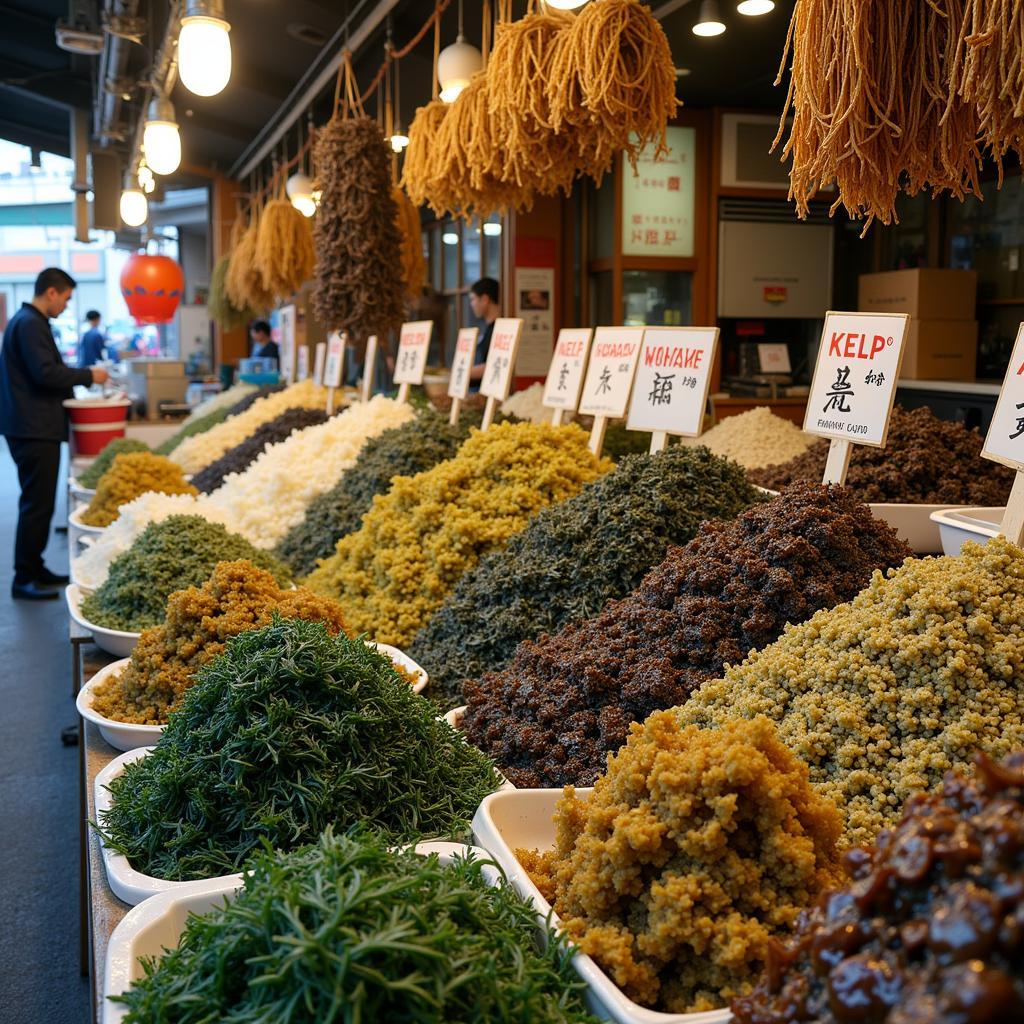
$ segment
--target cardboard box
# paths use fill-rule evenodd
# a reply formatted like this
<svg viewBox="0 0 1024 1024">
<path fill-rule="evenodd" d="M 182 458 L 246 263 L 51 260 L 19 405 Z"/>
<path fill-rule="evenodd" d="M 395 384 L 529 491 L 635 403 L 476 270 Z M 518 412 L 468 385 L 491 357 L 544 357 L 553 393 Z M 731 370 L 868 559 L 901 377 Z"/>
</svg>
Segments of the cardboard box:
<svg viewBox="0 0 1024 1024">
<path fill-rule="evenodd" d="M 859 275 L 858 310 L 864 312 L 905 313 L 920 319 L 970 321 L 975 319 L 975 309 L 977 276 L 975 271 L 939 269 L 914 269 L 889 272 Z"/>
<path fill-rule="evenodd" d="M 947 320 L 924 320 L 912 318 L 909 324 L 900 378 L 910 379 L 964 381 L 973 380 L 976 374 L 978 330 L 977 321 Z"/>
</svg>

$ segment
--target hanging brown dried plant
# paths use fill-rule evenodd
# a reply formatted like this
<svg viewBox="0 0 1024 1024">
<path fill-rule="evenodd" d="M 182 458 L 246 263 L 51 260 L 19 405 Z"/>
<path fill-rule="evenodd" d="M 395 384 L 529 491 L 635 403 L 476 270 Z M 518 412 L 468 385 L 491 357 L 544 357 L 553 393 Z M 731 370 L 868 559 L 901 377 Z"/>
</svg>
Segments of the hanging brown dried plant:
<svg viewBox="0 0 1024 1024">
<path fill-rule="evenodd" d="M 413 298 L 418 297 L 426 283 L 427 277 L 427 267 L 423 252 L 421 223 L 419 211 L 398 185 L 392 187 L 392 195 L 396 208 L 396 225 L 399 230 L 402 277 L 406 295 Z"/>
<path fill-rule="evenodd" d="M 287 297 L 297 291 L 313 274 L 315 259 L 312 231 L 309 220 L 287 200 L 279 198 L 268 202 L 261 215 L 253 263 L 260 276 L 264 290 L 279 299 Z"/>
<path fill-rule="evenodd" d="M 264 288 L 261 276 L 255 264 L 255 259 L 259 229 L 259 211 L 253 211 L 247 226 L 242 232 L 236 245 L 232 248 L 226 282 L 228 297 L 235 308 L 241 309 L 249 307 L 264 314 L 274 306 L 274 296 Z"/>
<path fill-rule="evenodd" d="M 363 342 L 368 335 L 396 329 L 402 321 L 402 295 L 400 241 L 396 220 L 397 211 L 391 194 L 390 155 L 380 127 L 371 119 L 361 116 L 350 119 L 335 118 L 318 133 L 314 154 L 316 176 L 322 193 L 313 231 L 316 254 L 314 307 L 318 320 L 330 330 L 347 331 L 352 338 Z"/>
<path fill-rule="evenodd" d="M 401 183 L 411 201 L 418 207 L 428 203 L 428 196 L 438 184 L 434 178 L 438 138 L 449 108 L 443 101 L 436 99 L 417 110 L 409 129 L 409 143 L 406 148 Z"/>
<path fill-rule="evenodd" d="M 240 309 L 236 308 L 227 295 L 226 282 L 231 256 L 225 256 L 215 266 L 212 274 L 207 306 L 209 317 L 224 330 L 233 330 L 244 326 L 259 314 L 247 307 Z"/>
</svg>

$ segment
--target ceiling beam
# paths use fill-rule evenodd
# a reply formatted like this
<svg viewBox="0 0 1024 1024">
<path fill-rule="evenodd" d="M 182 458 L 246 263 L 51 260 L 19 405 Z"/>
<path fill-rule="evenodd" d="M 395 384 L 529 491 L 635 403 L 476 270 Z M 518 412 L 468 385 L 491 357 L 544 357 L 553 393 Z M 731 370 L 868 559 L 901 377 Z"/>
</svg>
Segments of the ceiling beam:
<svg viewBox="0 0 1024 1024">
<path fill-rule="evenodd" d="M 70 144 L 66 126 L 63 134 L 51 132 L 39 128 L 37 124 L 27 124 L 8 118 L 0 118 L 0 138 L 21 145 L 68 157 L 70 150 Z M 62 123 L 66 122 L 66 117 L 61 119 Z"/>
</svg>

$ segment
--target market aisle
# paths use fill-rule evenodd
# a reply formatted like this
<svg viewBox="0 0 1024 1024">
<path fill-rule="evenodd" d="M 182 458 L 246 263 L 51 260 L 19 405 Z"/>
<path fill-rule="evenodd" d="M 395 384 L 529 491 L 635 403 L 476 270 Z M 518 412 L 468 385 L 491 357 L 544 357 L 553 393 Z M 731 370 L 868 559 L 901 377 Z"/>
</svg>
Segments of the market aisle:
<svg viewBox="0 0 1024 1024">
<path fill-rule="evenodd" d="M 0 651 L 4 660 L 0 681 L 0 779 L 3 795 L 4 823 L 0 831 L 0 991 L 4 996 L 3 1020 L 12 1024 L 81 1024 L 88 1019 L 88 983 L 79 974 L 78 914 L 77 751 L 60 745 L 60 729 L 76 721 L 70 687 L 66 608 L 63 600 L 38 604 L 11 601 L 11 556 L 18 490 L 15 469 L 5 444 L 0 441 Z M 53 535 L 46 560 L 53 570 L 67 572 L 66 535 Z"/>
</svg>

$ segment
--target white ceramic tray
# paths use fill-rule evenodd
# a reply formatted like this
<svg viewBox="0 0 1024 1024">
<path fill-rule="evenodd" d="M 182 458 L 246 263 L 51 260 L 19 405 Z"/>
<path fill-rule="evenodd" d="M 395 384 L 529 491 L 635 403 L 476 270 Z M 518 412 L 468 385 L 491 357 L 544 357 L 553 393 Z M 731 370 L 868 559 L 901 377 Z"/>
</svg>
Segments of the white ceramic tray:
<svg viewBox="0 0 1024 1024">
<path fill-rule="evenodd" d="M 443 717 L 445 721 L 454 729 L 461 730 L 461 722 L 468 707 L 464 705 L 448 711 Z"/>
<path fill-rule="evenodd" d="M 164 725 L 147 725 L 133 724 L 110 719 L 93 709 L 93 702 L 96 689 L 113 677 L 117 676 L 129 665 L 130 659 L 126 658 L 110 664 L 95 675 L 79 692 L 76 699 L 76 706 L 81 717 L 97 725 L 105 741 L 118 750 L 127 751 L 154 745 L 159 739 L 164 729 Z"/>
<path fill-rule="evenodd" d="M 82 537 L 99 537 L 104 531 L 106 527 L 98 527 L 90 526 L 82 522 L 80 517 L 87 507 L 80 505 L 68 514 L 69 542 L 69 553 L 72 558 L 78 553 Z"/>
<path fill-rule="evenodd" d="M 139 961 L 143 957 L 158 957 L 166 950 L 177 946 L 190 914 L 202 914 L 221 906 L 231 899 L 242 883 L 242 874 L 235 874 L 214 879 L 181 883 L 173 890 L 156 895 L 129 911 L 111 934 L 107 951 L 101 1024 L 121 1024 L 127 1011 L 123 1005 L 110 1002 L 109 997 L 126 992 L 134 981 L 145 975 Z M 442 864 L 451 864 L 456 857 L 472 853 L 479 859 L 491 860 L 485 850 L 444 842 L 427 842 L 416 845 L 417 852 L 426 855 L 437 853 Z M 491 864 L 485 864 L 482 870 L 487 881 L 494 886 L 500 882 L 500 874 Z"/>
<path fill-rule="evenodd" d="M 386 656 L 394 663 L 402 667 L 406 672 L 415 677 L 416 681 L 413 685 L 413 692 L 419 694 L 426 688 L 429 678 L 427 672 L 409 656 L 399 649 L 390 645 L 377 642 L 369 642 L 369 646 L 374 646 L 378 651 Z"/>
<path fill-rule="evenodd" d="M 70 616 L 82 628 L 92 633 L 95 642 L 102 650 L 121 658 L 128 658 L 142 633 L 117 630 L 93 624 L 84 617 L 81 611 L 83 592 L 77 585 L 72 583 L 65 590 L 67 603 Z"/>
<path fill-rule="evenodd" d="M 964 541 L 972 541 L 983 544 L 993 537 L 998 535 L 1006 507 L 958 507 L 938 510 L 931 514 L 931 518 L 940 532 L 943 553 L 957 557 L 961 552 Z"/>
<path fill-rule="evenodd" d="M 552 925 L 558 929 L 560 922 L 513 853 L 515 848 L 549 850 L 555 846 L 555 829 L 553 820 L 556 804 L 562 795 L 562 789 L 522 789 L 509 791 L 500 791 L 485 798 L 473 819 L 474 840 L 487 850 L 503 869 L 510 883 L 534 904 L 539 920 L 543 921 L 550 913 Z M 628 999 L 591 957 L 579 952 L 572 957 L 573 967 L 587 986 L 586 997 L 590 1010 L 604 1019 L 626 1024 L 724 1024 L 732 1019 L 731 1011 L 724 1009 L 695 1013 L 667 1013 L 649 1010 Z M 593 790 L 587 788 L 576 789 L 577 798 L 588 799 Z"/>
</svg>

